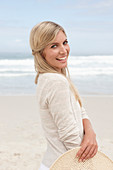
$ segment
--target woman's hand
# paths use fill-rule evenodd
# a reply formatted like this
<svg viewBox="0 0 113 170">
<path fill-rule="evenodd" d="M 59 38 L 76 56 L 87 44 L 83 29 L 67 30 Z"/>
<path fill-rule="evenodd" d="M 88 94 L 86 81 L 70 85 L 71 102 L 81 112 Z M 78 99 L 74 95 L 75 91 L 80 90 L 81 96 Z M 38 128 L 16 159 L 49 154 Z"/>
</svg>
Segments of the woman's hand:
<svg viewBox="0 0 113 170">
<path fill-rule="evenodd" d="M 84 123 L 83 122 L 85 132 L 82 143 L 81 142 L 81 147 L 77 153 L 76 157 L 79 157 L 79 161 L 85 161 L 87 159 L 91 158 L 97 153 L 98 149 L 98 147 L 96 139 L 96 134 L 94 132 L 88 119 L 86 120 L 85 118 L 86 122 L 85 120 Z"/>
</svg>

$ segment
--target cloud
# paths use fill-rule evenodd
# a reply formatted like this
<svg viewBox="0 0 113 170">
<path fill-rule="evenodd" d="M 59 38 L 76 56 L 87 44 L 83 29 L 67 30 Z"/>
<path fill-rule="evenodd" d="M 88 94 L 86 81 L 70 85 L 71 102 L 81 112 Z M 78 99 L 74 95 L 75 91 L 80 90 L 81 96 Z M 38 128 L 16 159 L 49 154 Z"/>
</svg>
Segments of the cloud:
<svg viewBox="0 0 113 170">
<path fill-rule="evenodd" d="M 108 1 L 104 0 L 97 0 L 99 1 L 94 0 L 90 1 L 91 0 L 87 0 L 83 1 L 85 0 L 78 1 L 78 0 L 74 2 L 74 3 L 75 4 L 71 3 L 72 7 L 74 5 L 75 8 L 85 8 L 83 9 L 91 7 L 92 8 L 113 8 L 113 1 L 111 0 L 106 0 Z"/>
<path fill-rule="evenodd" d="M 18 39 L 14 40 L 18 43 L 23 41 L 21 39 Z"/>
<path fill-rule="evenodd" d="M 66 4 L 66 5 L 65 7 L 69 9 L 84 10 L 80 12 L 86 12 L 87 9 L 90 13 L 96 13 L 94 14 L 99 13 L 107 13 L 107 11 L 109 15 L 109 12 L 113 13 L 113 1 L 111 0 L 91 0 L 93 1 L 89 0 L 84 0 L 86 1 L 82 0 L 81 1 L 77 0 L 72 2 L 71 0 L 71 3 Z"/>
</svg>

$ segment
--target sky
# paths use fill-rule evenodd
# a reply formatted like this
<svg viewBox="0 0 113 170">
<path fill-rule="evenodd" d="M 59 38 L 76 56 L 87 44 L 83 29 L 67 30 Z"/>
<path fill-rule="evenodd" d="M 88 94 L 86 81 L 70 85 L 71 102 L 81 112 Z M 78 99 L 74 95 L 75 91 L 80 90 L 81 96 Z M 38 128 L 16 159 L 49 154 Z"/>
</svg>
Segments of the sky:
<svg viewBox="0 0 113 170">
<path fill-rule="evenodd" d="M 113 55 L 113 0 L 18 0 L 20 1 L 14 0 L 0 0 L 0 52 L 13 52 L 32 53 L 29 44 L 29 38 L 30 32 L 33 26 L 40 22 L 45 21 L 52 21 L 57 23 L 61 25 L 65 29 L 71 50 L 71 55 Z"/>
</svg>

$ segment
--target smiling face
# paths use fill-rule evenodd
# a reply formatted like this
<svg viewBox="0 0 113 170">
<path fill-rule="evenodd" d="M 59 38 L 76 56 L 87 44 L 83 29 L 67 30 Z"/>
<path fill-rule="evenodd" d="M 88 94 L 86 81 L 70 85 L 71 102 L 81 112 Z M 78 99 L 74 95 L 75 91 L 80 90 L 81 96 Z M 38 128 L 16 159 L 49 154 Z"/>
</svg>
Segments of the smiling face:
<svg viewBox="0 0 113 170">
<path fill-rule="evenodd" d="M 43 56 L 47 62 L 47 63 L 53 67 L 59 72 L 61 72 L 61 69 L 66 67 L 67 65 L 67 61 L 70 50 L 70 47 L 69 47 L 66 35 L 61 31 L 59 31 L 54 41 L 55 42 L 53 42 L 47 46 L 46 47 L 43 51 L 42 56 L 43 54 Z"/>
</svg>

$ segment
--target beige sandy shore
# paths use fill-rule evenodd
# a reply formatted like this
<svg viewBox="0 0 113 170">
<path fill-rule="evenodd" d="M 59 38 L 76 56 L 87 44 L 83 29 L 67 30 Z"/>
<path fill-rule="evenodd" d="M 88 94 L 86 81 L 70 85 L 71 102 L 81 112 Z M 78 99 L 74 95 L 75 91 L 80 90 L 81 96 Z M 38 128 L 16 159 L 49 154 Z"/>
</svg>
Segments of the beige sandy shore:
<svg viewBox="0 0 113 170">
<path fill-rule="evenodd" d="M 41 127 L 40 122 L 38 110 L 35 96 L 0 96 L 0 170 L 38 170 L 42 156 L 46 148 L 46 144 Z M 82 96 L 83 102 L 87 112 L 91 120 L 97 135 L 99 145 L 99 149 L 103 152 L 110 158 L 113 160 L 113 96 Z"/>
</svg>

